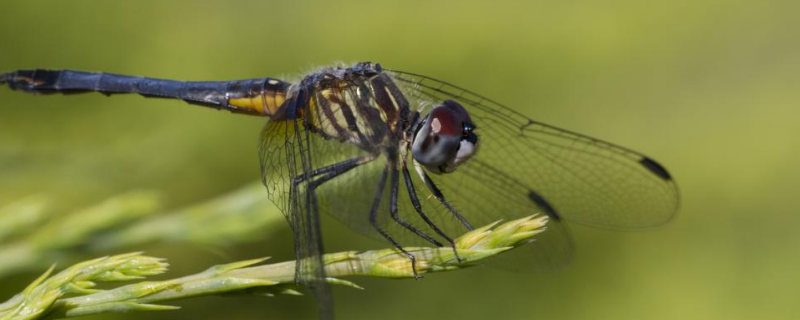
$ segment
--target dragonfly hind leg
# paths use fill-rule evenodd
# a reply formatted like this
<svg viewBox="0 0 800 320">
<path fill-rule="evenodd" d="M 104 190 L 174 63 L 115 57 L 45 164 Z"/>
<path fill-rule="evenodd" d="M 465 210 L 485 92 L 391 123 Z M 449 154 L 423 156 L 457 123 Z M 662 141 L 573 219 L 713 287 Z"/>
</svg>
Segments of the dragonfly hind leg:
<svg viewBox="0 0 800 320">
<path fill-rule="evenodd" d="M 305 220 L 307 225 L 303 226 L 298 222 L 304 219 L 299 219 L 295 215 L 290 222 L 296 237 L 299 232 L 298 228 L 314 229 L 310 224 L 319 224 L 318 219 L 312 219 L 309 215 L 313 212 L 318 212 L 318 205 L 315 190 L 324 183 L 350 170 L 375 159 L 377 155 L 368 155 L 353 158 L 327 166 L 316 169 L 309 172 L 298 175 L 292 180 L 291 187 L 292 193 L 297 194 L 300 186 L 304 182 L 308 184 L 306 191 L 306 202 L 310 206 L 307 210 Z M 298 262 L 296 273 L 297 275 L 301 274 L 300 265 Z M 320 178 L 312 180 L 315 176 Z M 307 230 L 308 234 L 314 234 Z M 321 248 L 321 242 L 317 245 Z M 298 259 L 301 257 L 298 252 Z M 319 230 L 319 225 L 316 229 Z M 319 177 L 321 175 L 325 176 Z"/>
<path fill-rule="evenodd" d="M 368 163 L 377 158 L 377 155 L 370 154 L 368 155 L 356 157 L 316 169 L 308 173 L 301 174 L 294 178 L 293 182 L 295 185 L 312 178 L 328 173 L 336 173 L 330 178 L 332 178 L 348 171 L 360 165 Z"/>
</svg>

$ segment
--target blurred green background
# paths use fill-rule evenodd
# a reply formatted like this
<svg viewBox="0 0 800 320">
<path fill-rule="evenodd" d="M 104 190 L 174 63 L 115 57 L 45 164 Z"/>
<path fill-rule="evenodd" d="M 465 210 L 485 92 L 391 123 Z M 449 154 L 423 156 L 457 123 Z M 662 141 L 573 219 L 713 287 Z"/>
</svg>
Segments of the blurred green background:
<svg viewBox="0 0 800 320">
<path fill-rule="evenodd" d="M 38 2 L 0 1 L 0 72 L 26 68 L 67 68 L 189 80 L 223 80 L 266 76 L 291 77 L 333 62 L 377 61 L 388 67 L 423 73 L 471 88 L 543 121 L 613 141 L 653 156 L 670 168 L 682 189 L 682 212 L 669 226 L 645 232 L 613 232 L 573 226 L 578 255 L 567 270 L 543 274 L 515 274 L 485 267 L 428 276 L 423 281 L 356 279 L 367 291 L 335 288 L 336 316 L 343 319 L 796 319 L 800 313 L 800 197 L 796 196 L 800 185 L 800 32 L 800 2 L 794 1 L 439 1 L 133 1 L 119 2 L 74 0 Z M 169 209 L 210 199 L 258 179 L 257 138 L 265 120 L 190 106 L 180 102 L 125 96 L 78 95 L 36 97 L 0 88 L 0 205 L 31 194 L 49 195 L 60 208 L 81 207 L 129 190 L 146 188 L 163 191 Z M 185 308 L 177 311 L 96 316 L 92 319 L 212 319 L 314 319 L 312 298 L 285 296 L 273 297 L 204 297 L 176 303 Z M 176 243 L 159 243 L 131 248 L 170 259 L 172 277 L 197 272 L 213 264 L 269 255 L 278 260 L 292 259 L 291 235 L 285 225 L 242 245 L 215 247 Z M 323 221 L 328 251 L 387 247 L 353 233 L 330 218 Z M 0 301 L 19 291 L 45 269 L 41 268 L 0 280 Z M 271 207 L 263 215 L 281 215 Z"/>
</svg>

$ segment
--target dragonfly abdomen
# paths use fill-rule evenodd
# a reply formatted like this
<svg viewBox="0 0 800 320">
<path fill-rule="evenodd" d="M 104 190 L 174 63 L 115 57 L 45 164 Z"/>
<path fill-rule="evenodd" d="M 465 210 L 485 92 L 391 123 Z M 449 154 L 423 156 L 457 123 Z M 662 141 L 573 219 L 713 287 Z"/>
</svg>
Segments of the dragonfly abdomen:
<svg viewBox="0 0 800 320">
<path fill-rule="evenodd" d="M 98 92 L 105 94 L 114 94 L 133 93 L 148 97 L 180 99 L 192 104 L 228 110 L 232 112 L 264 116 L 271 116 L 283 103 L 290 86 L 287 82 L 271 78 L 262 78 L 228 81 L 204 82 L 196 82 L 169 80 L 105 73 L 97 73 L 67 70 L 20 70 L 0 75 L 0 84 L 7 83 L 10 88 L 36 94 L 71 93 Z"/>
</svg>

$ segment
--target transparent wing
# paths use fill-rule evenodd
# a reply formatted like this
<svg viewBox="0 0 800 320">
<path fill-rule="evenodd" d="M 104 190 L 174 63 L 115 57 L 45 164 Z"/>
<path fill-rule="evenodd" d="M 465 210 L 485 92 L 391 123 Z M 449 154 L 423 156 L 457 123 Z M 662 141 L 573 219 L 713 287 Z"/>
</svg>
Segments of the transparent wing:
<svg viewBox="0 0 800 320">
<path fill-rule="evenodd" d="M 535 121 L 483 96 L 426 76 L 396 71 L 392 71 L 393 78 L 401 84 L 410 99 L 416 100 L 418 106 L 450 99 L 458 101 L 467 109 L 475 125 L 479 143 L 477 155 L 453 173 L 437 177 L 436 182 L 452 193 L 451 199 L 462 208 L 480 206 L 484 200 L 496 204 L 498 210 L 507 211 L 523 205 L 534 205 L 555 218 L 596 227 L 626 229 L 655 227 L 668 221 L 675 215 L 679 205 L 679 194 L 677 186 L 666 169 L 653 160 L 635 151 L 584 135 Z"/>
<path fill-rule="evenodd" d="M 311 141 L 312 135 L 304 124 L 302 119 L 270 120 L 263 130 L 260 143 L 260 159 L 262 170 L 262 180 L 268 191 L 270 198 L 283 212 L 293 231 L 297 262 L 295 276 L 297 282 L 312 291 L 318 303 L 319 312 L 322 319 L 333 319 L 331 291 L 326 281 L 322 258 L 323 250 L 318 210 L 316 201 L 309 193 L 310 180 L 301 180 L 297 183 L 292 182 L 312 171 L 315 156 Z M 287 107 L 287 112 L 295 113 L 296 108 L 305 108 L 303 103 L 289 102 L 294 104 Z"/>
</svg>

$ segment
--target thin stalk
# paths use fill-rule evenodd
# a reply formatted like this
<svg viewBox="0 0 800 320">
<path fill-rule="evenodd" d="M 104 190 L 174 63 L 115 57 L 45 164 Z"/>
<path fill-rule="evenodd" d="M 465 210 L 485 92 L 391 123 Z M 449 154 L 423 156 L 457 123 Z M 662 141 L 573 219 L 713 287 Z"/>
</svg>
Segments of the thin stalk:
<svg viewBox="0 0 800 320">
<path fill-rule="evenodd" d="M 165 272 L 166 264 L 160 259 L 133 254 L 128 254 L 84 262 L 50 277 L 51 269 L 22 292 L 7 302 L 0 304 L 0 320 L 15 319 L 63 318 L 103 313 L 151 310 L 172 310 L 178 307 L 159 304 L 164 302 L 191 297 L 232 293 L 281 294 L 300 294 L 294 282 L 295 261 L 255 266 L 267 259 L 256 259 L 215 266 L 200 273 L 171 280 L 140 282 L 108 290 L 92 290 L 96 281 L 117 281 Z M 532 216 L 500 224 L 494 223 L 464 234 L 455 240 L 460 261 L 451 247 L 431 248 L 405 248 L 417 258 L 417 272 L 421 274 L 456 270 L 472 266 L 477 262 L 530 242 L 535 235 L 546 230 L 547 217 Z M 356 284 L 339 278 L 351 276 L 362 276 L 388 278 L 413 278 L 414 274 L 409 259 L 395 248 L 361 252 L 351 251 L 324 255 L 325 269 L 330 283 L 359 288 Z M 64 298 L 68 292 L 78 296 Z"/>
</svg>

